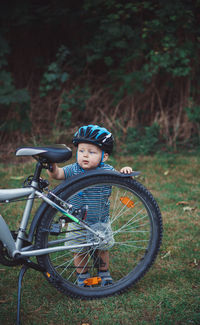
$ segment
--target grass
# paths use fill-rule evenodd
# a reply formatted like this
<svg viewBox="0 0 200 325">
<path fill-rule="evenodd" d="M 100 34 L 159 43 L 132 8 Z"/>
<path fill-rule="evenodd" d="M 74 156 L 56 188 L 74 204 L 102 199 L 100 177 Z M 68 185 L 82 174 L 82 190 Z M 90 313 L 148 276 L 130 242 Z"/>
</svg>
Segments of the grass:
<svg viewBox="0 0 200 325">
<path fill-rule="evenodd" d="M 200 230 L 200 216 L 199 195 L 200 191 L 199 178 L 200 174 L 199 169 L 200 157 L 196 155 L 170 154 L 163 154 L 154 156 L 120 157 L 111 160 L 116 168 L 126 165 L 131 165 L 136 170 L 142 171 L 139 181 L 149 189 L 157 199 L 163 216 L 164 234 L 161 249 L 155 263 L 146 275 L 137 284 L 124 294 L 99 300 L 88 301 L 72 299 L 61 294 L 48 284 L 41 274 L 32 270 L 28 270 L 23 281 L 21 316 L 22 324 L 73 324 L 77 325 L 86 324 L 92 325 L 131 324 L 141 325 L 152 324 L 160 325 L 179 324 L 200 324 L 200 287 L 199 283 L 200 263 L 200 244 L 199 240 Z M 14 324 L 16 320 L 17 294 L 17 281 L 20 268 L 9 268 L 0 264 L 0 324 L 5 325 Z M 16 159 L 13 164 L 0 165 L 1 188 L 20 186 L 23 178 L 32 173 L 32 161 L 18 164 Z M 1 205 L 0 211 L 10 225 L 18 224 L 22 210 L 21 203 L 17 203 L 17 206 Z"/>
</svg>

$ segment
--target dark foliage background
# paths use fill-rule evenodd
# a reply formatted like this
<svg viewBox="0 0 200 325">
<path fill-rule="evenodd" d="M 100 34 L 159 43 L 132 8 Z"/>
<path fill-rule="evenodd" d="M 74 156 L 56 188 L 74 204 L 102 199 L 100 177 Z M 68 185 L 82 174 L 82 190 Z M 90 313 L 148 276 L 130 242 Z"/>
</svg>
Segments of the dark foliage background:
<svg viewBox="0 0 200 325">
<path fill-rule="evenodd" d="M 199 144 L 200 134 L 200 102 L 199 98 L 200 78 L 199 56 L 200 48 L 200 1 L 176 0 L 125 1 L 121 0 L 47 1 L 21 0 L 23 1 L 2 1 L 0 7 L 0 130 L 1 144 L 35 142 L 60 141 L 74 130 L 76 126 L 85 123 L 100 123 L 113 131 L 120 145 L 127 142 L 126 153 L 147 153 L 155 151 L 159 146 L 176 148 L 181 143 Z"/>
</svg>

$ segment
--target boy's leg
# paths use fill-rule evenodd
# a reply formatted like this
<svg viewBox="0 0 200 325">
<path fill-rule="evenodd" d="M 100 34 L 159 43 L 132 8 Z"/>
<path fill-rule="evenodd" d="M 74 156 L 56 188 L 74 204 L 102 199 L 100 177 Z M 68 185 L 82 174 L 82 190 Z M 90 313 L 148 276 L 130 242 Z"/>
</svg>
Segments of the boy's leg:
<svg viewBox="0 0 200 325">
<path fill-rule="evenodd" d="M 88 254 L 83 252 L 84 253 L 75 253 L 74 256 L 74 264 L 76 268 L 77 276 L 77 285 L 81 287 L 87 287 L 87 285 L 85 283 L 85 282 L 89 277 L 90 279 L 90 275 L 88 271 L 88 265 L 87 267 L 88 259 Z"/>
<path fill-rule="evenodd" d="M 77 273 L 84 273 L 88 271 L 87 265 L 88 259 L 88 254 L 86 253 L 75 253 L 74 256 L 74 264 L 76 268 Z M 98 251 L 97 256 L 99 256 L 102 262 L 99 267 L 99 270 L 105 271 L 108 270 L 109 266 L 109 255 L 108 251 Z"/>
<path fill-rule="evenodd" d="M 83 252 L 84 253 L 75 253 L 74 256 L 74 264 L 76 268 L 77 273 L 86 273 L 88 270 L 87 266 L 88 258 L 88 254 Z"/>
<path fill-rule="evenodd" d="M 83 286 L 87 286 L 84 281 L 91 276 L 88 272 L 88 265 L 87 267 L 88 259 L 88 254 L 86 253 L 75 253 L 74 256 L 74 264 L 76 268 L 77 274 L 77 284 L 82 287 Z M 98 268 L 98 276 L 101 277 L 101 285 L 104 286 L 108 285 L 113 283 L 113 280 L 108 269 L 109 267 L 109 255 L 108 251 L 97 251 L 97 256 L 98 256 L 100 260 L 100 264 Z"/>
<path fill-rule="evenodd" d="M 107 271 L 109 268 L 109 255 L 108 251 L 102 251 L 104 250 L 100 251 L 99 252 L 98 254 L 103 263 L 102 264 L 101 266 L 100 264 L 99 270 L 102 271 Z"/>
<path fill-rule="evenodd" d="M 74 264 L 76 268 L 77 273 L 84 273 L 88 271 L 87 265 L 88 259 L 88 254 L 86 253 L 75 253 L 74 256 Z M 99 270 L 103 271 L 107 271 L 109 267 L 109 255 L 108 251 L 98 251 L 97 256 L 99 256 L 102 262 L 99 266 Z"/>
<path fill-rule="evenodd" d="M 107 251 L 99 251 L 100 260 L 102 261 L 102 266 L 101 264 L 98 270 L 98 276 L 101 277 L 101 286 L 111 285 L 113 282 L 113 280 L 110 274 L 109 269 L 109 252 Z"/>
</svg>

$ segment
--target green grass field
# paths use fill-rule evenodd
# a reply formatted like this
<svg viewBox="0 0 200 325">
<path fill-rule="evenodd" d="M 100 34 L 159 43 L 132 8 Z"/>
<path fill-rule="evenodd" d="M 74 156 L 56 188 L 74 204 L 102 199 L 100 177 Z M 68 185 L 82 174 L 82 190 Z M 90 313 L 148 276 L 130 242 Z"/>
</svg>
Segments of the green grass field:
<svg viewBox="0 0 200 325">
<path fill-rule="evenodd" d="M 199 175 L 200 157 L 196 155 L 170 154 L 165 153 L 160 155 L 131 157 L 112 159 L 111 163 L 117 168 L 127 165 L 132 166 L 134 170 L 138 170 L 142 172 L 138 180 L 150 190 L 156 199 L 162 212 L 164 229 L 163 242 L 158 256 L 155 263 L 146 275 L 134 286 L 124 294 L 103 299 L 89 301 L 72 299 L 63 295 L 50 286 L 41 274 L 33 270 L 27 270 L 23 283 L 21 313 L 21 324 L 49 324 L 98 325 L 103 324 L 107 325 L 120 324 L 167 324 L 200 324 L 200 207 L 199 200 L 200 192 Z M 0 264 L 0 324 L 7 325 L 16 323 L 17 301 L 17 281 L 20 268 L 9 268 Z M 0 165 L 1 188 L 19 187 L 25 178 L 33 172 L 33 162 L 19 163 L 16 157 L 14 164 Z M 20 216 L 23 210 L 24 202 L 19 202 L 15 204 L 7 205 L 1 204 L 0 211 L 10 226 L 19 225 Z"/>
</svg>

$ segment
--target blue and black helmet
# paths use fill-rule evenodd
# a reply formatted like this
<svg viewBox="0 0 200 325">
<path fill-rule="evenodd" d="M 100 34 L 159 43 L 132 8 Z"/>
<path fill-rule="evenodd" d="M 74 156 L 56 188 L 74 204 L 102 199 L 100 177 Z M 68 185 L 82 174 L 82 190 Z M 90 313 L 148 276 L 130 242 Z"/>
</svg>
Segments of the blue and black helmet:
<svg viewBox="0 0 200 325">
<path fill-rule="evenodd" d="M 74 134 L 74 136 L 72 140 L 73 144 L 76 146 L 80 143 L 89 143 L 93 144 L 97 146 L 104 151 L 109 154 L 111 153 L 113 149 L 114 139 L 113 135 L 105 128 L 101 127 L 97 125 L 87 125 L 89 126 L 84 126 L 80 127 L 78 131 Z"/>
</svg>

